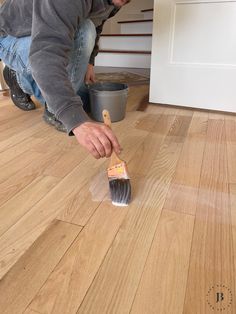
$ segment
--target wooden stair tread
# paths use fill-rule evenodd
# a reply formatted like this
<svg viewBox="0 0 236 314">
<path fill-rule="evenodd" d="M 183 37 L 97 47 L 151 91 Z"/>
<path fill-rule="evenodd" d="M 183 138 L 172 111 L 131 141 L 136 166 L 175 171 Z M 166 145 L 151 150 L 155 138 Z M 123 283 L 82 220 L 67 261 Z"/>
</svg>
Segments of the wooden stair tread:
<svg viewBox="0 0 236 314">
<path fill-rule="evenodd" d="M 141 36 L 149 37 L 153 35 L 151 33 L 147 33 L 139 34 L 133 33 L 135 34 L 101 34 L 101 37 L 113 37 L 111 36 L 118 37 L 133 37 L 131 36 L 138 37 L 143 37 Z"/>
<path fill-rule="evenodd" d="M 106 49 L 102 49 L 98 51 L 100 52 L 98 53 L 122 53 L 126 54 L 124 53 L 131 54 L 151 54 L 151 51 L 146 51 L 136 50 L 138 51 L 130 50 L 116 50 Z"/>
<path fill-rule="evenodd" d="M 118 21 L 119 24 L 126 23 L 137 23 L 141 22 L 139 23 L 144 22 L 153 22 L 153 19 L 144 19 L 140 20 L 130 20 L 122 21 Z"/>
<path fill-rule="evenodd" d="M 154 11 L 153 7 L 152 9 L 146 9 L 140 11 L 142 12 L 147 12 Z"/>
</svg>

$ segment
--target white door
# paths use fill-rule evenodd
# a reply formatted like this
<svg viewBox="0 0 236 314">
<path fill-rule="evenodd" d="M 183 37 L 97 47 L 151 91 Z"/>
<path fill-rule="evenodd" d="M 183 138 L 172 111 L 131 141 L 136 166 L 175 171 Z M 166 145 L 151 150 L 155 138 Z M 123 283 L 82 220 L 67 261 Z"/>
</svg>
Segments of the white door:
<svg viewBox="0 0 236 314">
<path fill-rule="evenodd" d="M 236 1 L 227 0 L 200 0 L 196 1 L 188 0 L 183 1 L 169 0 L 155 0 L 154 7 L 153 41 L 152 48 L 150 101 L 156 103 L 168 104 L 208 109 L 236 112 Z"/>
</svg>

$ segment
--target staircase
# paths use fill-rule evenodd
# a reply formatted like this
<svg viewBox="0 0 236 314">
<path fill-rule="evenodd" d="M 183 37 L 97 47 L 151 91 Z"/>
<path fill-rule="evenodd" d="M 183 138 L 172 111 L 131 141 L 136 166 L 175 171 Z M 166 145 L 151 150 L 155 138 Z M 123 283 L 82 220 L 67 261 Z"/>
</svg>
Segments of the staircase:
<svg viewBox="0 0 236 314">
<path fill-rule="evenodd" d="M 98 54 L 95 60 L 95 65 L 98 66 L 126 67 L 133 68 L 150 68 L 151 60 L 152 34 L 153 20 L 153 9 L 141 10 L 143 18 L 140 19 L 121 21 L 118 22 L 120 26 L 120 34 L 101 34 L 99 45 L 100 49 Z"/>
</svg>

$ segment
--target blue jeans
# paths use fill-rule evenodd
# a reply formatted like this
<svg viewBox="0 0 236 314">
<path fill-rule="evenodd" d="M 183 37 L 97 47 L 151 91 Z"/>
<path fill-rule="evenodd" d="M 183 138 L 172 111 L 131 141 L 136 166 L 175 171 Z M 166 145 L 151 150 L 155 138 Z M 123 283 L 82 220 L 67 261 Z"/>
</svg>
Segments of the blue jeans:
<svg viewBox="0 0 236 314">
<path fill-rule="evenodd" d="M 23 91 L 29 95 L 33 95 L 38 99 L 41 104 L 45 104 L 45 101 L 37 84 L 32 77 L 31 70 L 29 63 L 29 51 L 31 43 L 31 36 L 17 38 L 10 36 L 0 37 L 0 59 L 10 68 L 16 71 L 17 79 L 18 83 Z M 87 69 L 89 59 L 94 47 L 96 36 L 96 30 L 94 25 L 91 20 L 87 19 L 81 23 L 75 35 L 74 41 L 70 57 L 70 61 L 67 69 L 68 71 L 68 76 L 76 93 L 81 97 L 83 102 L 88 102 L 88 92 L 84 83 L 84 79 Z M 84 103 L 85 107 L 88 104 Z"/>
</svg>

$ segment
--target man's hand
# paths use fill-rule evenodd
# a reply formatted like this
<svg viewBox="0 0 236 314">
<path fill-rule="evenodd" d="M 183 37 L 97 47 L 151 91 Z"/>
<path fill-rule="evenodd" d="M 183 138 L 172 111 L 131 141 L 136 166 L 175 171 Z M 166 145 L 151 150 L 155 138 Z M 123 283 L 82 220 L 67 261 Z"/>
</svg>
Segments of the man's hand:
<svg viewBox="0 0 236 314">
<path fill-rule="evenodd" d="M 84 81 L 85 81 L 85 84 L 95 83 L 95 77 L 94 66 L 90 64 L 88 64 L 87 70 Z"/>
<path fill-rule="evenodd" d="M 85 122 L 74 129 L 73 132 L 77 139 L 80 144 L 84 147 L 97 159 L 105 157 L 110 157 L 113 150 L 118 154 L 120 154 L 121 148 L 119 143 L 116 137 L 113 132 L 109 127 L 105 125 L 92 122 Z"/>
</svg>

